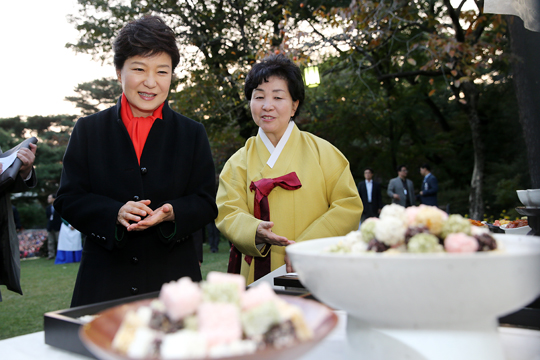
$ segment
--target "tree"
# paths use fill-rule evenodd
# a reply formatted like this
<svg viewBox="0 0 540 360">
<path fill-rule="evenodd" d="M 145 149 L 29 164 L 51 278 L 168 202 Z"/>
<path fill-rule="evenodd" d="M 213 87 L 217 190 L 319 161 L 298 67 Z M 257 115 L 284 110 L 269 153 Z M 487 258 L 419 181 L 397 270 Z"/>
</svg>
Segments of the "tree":
<svg viewBox="0 0 540 360">
<path fill-rule="evenodd" d="M 118 98 L 122 93 L 122 89 L 120 84 L 116 78 L 102 78 L 79 84 L 77 86 L 74 90 L 77 95 L 65 97 L 66 102 L 67 101 L 73 102 L 77 108 L 81 109 L 81 113 L 84 115 L 90 115 L 116 104 Z"/>
<path fill-rule="evenodd" d="M 175 32 L 183 55 L 179 67 L 178 91 L 171 95 L 172 105 L 186 114 L 209 124 L 211 132 L 218 131 L 235 123 L 241 136 L 246 138 L 254 134 L 255 128 L 241 95 L 246 69 L 263 53 L 270 50 L 272 46 L 281 43 L 281 33 L 278 25 L 282 18 L 283 0 L 267 0 L 249 1 L 245 0 L 163 1 L 153 0 L 149 1 L 135 0 L 130 2 L 130 6 L 125 6 L 123 1 L 79 0 L 80 10 L 78 16 L 72 16 L 71 20 L 81 34 L 78 43 L 66 45 L 78 52 L 90 53 L 104 62 L 110 57 L 113 36 L 129 21 L 145 14 L 153 14 L 161 16 Z"/>
<path fill-rule="evenodd" d="M 514 152 L 485 140 L 489 134 L 498 140 L 501 135 L 492 131 L 491 126 L 507 126 L 511 116 L 494 97 L 508 89 L 504 27 L 497 16 L 486 17 L 479 11 L 463 11 L 461 6 L 451 7 L 448 1 L 429 0 L 384 2 L 340 0 L 336 1 L 314 0 L 300 2 L 289 0 L 258 0 L 249 2 L 240 0 L 130 1 L 128 6 L 122 1 L 80 0 L 81 10 L 71 19 L 80 32 L 79 42 L 67 45 L 76 51 L 89 53 L 106 62 L 110 56 L 112 38 L 127 21 L 148 13 L 159 15 L 175 30 L 182 55 L 177 78 L 173 84 L 169 100 L 173 108 L 204 123 L 208 132 L 217 169 L 255 130 L 242 89 L 246 73 L 254 61 L 269 53 L 284 52 L 302 66 L 316 60 L 324 73 L 323 83 L 319 88 L 309 89 L 305 111 L 298 117 L 299 126 L 331 141 L 349 158 L 353 172 L 366 165 L 366 158 L 358 154 L 368 154 L 370 159 L 386 166 L 377 172 L 385 179 L 395 176 L 394 166 L 404 161 L 413 169 L 421 162 L 428 161 L 436 165 L 441 177 L 448 179 L 442 186 L 446 187 L 445 195 L 461 211 L 479 219 L 483 214 L 482 206 L 491 209 L 508 206 L 508 183 L 500 184 L 482 178 L 471 187 L 470 180 L 476 167 L 481 175 L 494 172 L 515 184 L 524 181 L 508 177 L 518 163 L 507 166 L 493 166 L 493 148 L 506 151 L 497 157 L 503 161 Z M 470 209 L 466 200 L 458 203 L 455 198 L 467 198 L 467 194 L 473 194 Z M 419 181 L 419 175 L 412 171 L 413 181 Z M 508 109 L 513 109 L 513 103 L 505 103 Z M 473 131 L 480 136 L 473 142 Z M 490 191 L 482 192 L 485 183 Z"/>
<path fill-rule="evenodd" d="M 451 5 L 450 0 L 438 1 L 433 0 L 381 2 L 362 0 L 353 2 L 347 7 L 335 7 L 328 10 L 323 6 L 311 9 L 318 17 L 306 20 L 311 31 L 297 31 L 300 27 L 296 24 L 287 30 L 292 34 L 287 40 L 287 47 L 295 49 L 300 56 L 311 58 L 319 57 L 326 52 L 343 59 L 330 72 L 352 70 L 364 83 L 368 74 L 376 78 L 389 109 L 387 129 L 392 162 L 395 166 L 398 151 L 399 135 L 396 131 L 400 121 L 396 116 L 399 112 L 397 99 L 399 90 L 397 83 L 403 80 L 412 86 L 432 86 L 422 101 L 431 107 L 433 118 L 438 121 L 443 129 L 448 130 L 448 121 L 433 95 L 449 99 L 468 118 L 474 151 L 474 163 L 469 196 L 471 218 L 481 219 L 484 212 L 483 190 L 485 163 L 485 145 L 482 135 L 483 131 L 478 112 L 478 104 L 482 82 L 488 81 L 496 75 L 497 69 L 491 65 L 505 55 L 504 27 L 500 16 L 483 14 L 479 5 L 478 10 L 463 11 L 464 0 L 456 7 Z M 442 81 L 446 85 L 441 89 L 436 86 Z M 382 94 L 372 88 L 372 94 Z"/>
<path fill-rule="evenodd" d="M 523 135 L 527 144 L 527 148 L 528 166 L 530 170 L 531 182 L 532 188 L 540 188 L 540 164 L 538 164 L 540 157 L 540 69 L 538 65 L 540 62 L 540 33 L 530 31 L 524 28 L 523 22 L 519 17 L 509 16 L 507 20 L 510 30 L 512 51 L 516 56 L 512 64 L 514 73 L 516 93 L 519 104 L 519 118 L 523 131 Z"/>
</svg>

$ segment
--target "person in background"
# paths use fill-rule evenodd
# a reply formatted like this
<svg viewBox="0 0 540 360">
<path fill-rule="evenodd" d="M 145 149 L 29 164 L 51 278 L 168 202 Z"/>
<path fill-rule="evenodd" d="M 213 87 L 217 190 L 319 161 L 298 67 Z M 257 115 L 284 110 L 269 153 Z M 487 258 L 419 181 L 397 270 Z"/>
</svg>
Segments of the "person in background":
<svg viewBox="0 0 540 360">
<path fill-rule="evenodd" d="M 438 182 L 436 177 L 431 173 L 431 169 L 430 165 L 426 163 L 420 166 L 420 174 L 424 177 L 421 188 L 420 194 L 420 198 L 421 204 L 436 206 L 438 205 L 437 197 L 438 189 Z"/>
<path fill-rule="evenodd" d="M 80 262 L 82 255 L 82 244 L 81 233 L 67 222 L 63 219 L 61 219 L 62 223 L 58 238 L 58 242 L 57 253 L 56 258 L 54 264 L 63 264 L 76 262 Z"/>
<path fill-rule="evenodd" d="M 361 222 L 370 217 L 378 217 L 380 213 L 383 206 L 382 201 L 381 187 L 380 183 L 373 181 L 373 170 L 370 168 L 366 168 L 364 171 L 364 175 L 365 181 L 360 181 L 357 185 L 358 189 L 364 208 L 361 219 Z"/>
<path fill-rule="evenodd" d="M 295 242 L 318 238 L 344 235 L 357 229 L 363 207 L 347 160 L 340 151 L 327 141 L 307 132 L 300 131 L 294 121 L 302 106 L 305 96 L 303 79 L 299 67 L 282 54 L 268 56 L 254 65 L 246 77 L 244 93 L 249 103 L 253 119 L 259 128 L 258 135 L 247 140 L 245 146 L 236 152 L 226 163 L 220 175 L 217 202 L 219 212 L 215 223 L 221 233 L 233 243 L 228 272 L 243 274 L 249 284 L 285 264 L 289 273 L 293 269 L 285 254 L 285 247 Z"/>
<path fill-rule="evenodd" d="M 48 259 L 54 259 L 56 256 L 58 241 L 59 234 L 62 223 L 62 219 L 59 213 L 55 210 L 53 205 L 55 198 L 54 194 L 50 194 L 47 199 L 49 204 L 46 209 L 47 225 L 47 231 L 48 235 L 47 239 L 48 255 Z"/>
<path fill-rule="evenodd" d="M 174 32 L 160 17 L 148 15 L 127 24 L 121 29 L 113 43 L 114 61 L 117 77 L 122 86 L 123 93 L 115 106 L 78 120 L 71 135 L 64 157 L 60 186 L 54 205 L 63 218 L 78 230 L 87 235 L 71 304 L 77 306 L 121 298 L 160 290 L 163 284 L 187 276 L 196 282 L 202 279 L 192 234 L 216 217 L 214 165 L 206 132 L 203 125 L 172 110 L 167 101 L 174 71 L 180 59 Z"/>
<path fill-rule="evenodd" d="M 397 167 L 398 177 L 391 179 L 388 186 L 387 193 L 390 197 L 393 203 L 395 203 L 405 207 L 407 207 L 415 205 L 415 199 L 414 186 L 411 180 L 407 179 L 408 171 L 405 165 L 401 165 Z"/>
<path fill-rule="evenodd" d="M 33 165 L 37 148 L 36 144 L 30 144 L 30 149 L 22 148 L 18 151 L 17 156 L 22 162 L 16 181 L 6 189 L 0 192 L 0 285 L 5 285 L 8 290 L 16 292 L 22 295 L 22 290 L 20 284 L 20 259 L 19 242 L 13 216 L 13 211 L 10 198 L 12 193 L 22 192 L 35 187 L 37 183 L 37 179 Z M 3 166 L 0 162 L 0 175 L 3 170 Z M 1 292 L 0 294 L 0 301 L 2 301 Z M 2 150 L 0 148 L 0 155 Z"/>
</svg>

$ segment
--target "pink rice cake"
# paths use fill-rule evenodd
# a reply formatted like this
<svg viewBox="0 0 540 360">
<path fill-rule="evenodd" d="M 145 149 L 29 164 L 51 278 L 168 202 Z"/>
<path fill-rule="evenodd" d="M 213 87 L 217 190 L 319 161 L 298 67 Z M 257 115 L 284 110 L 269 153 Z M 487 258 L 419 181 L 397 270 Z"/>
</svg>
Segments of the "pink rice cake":
<svg viewBox="0 0 540 360">
<path fill-rule="evenodd" d="M 189 277 L 184 277 L 175 282 L 166 283 L 162 287 L 159 296 L 159 298 L 165 306 L 167 314 L 171 320 L 176 321 L 180 320 L 189 315 L 195 313 L 202 299 L 202 293 L 198 284 L 193 282 Z"/>
<path fill-rule="evenodd" d="M 444 246 L 446 251 L 450 253 L 470 253 L 478 251 L 478 241 L 473 237 L 469 236 L 464 233 L 452 233 L 447 236 L 444 241 Z"/>
<path fill-rule="evenodd" d="M 243 293 L 241 300 L 241 306 L 243 311 L 249 310 L 267 301 L 277 300 L 278 298 L 270 284 L 266 282 L 261 282 L 258 286 L 250 287 L 247 291 Z"/>
<path fill-rule="evenodd" d="M 236 305 L 229 303 L 215 303 L 208 302 L 200 304 L 197 314 L 198 326 L 198 330 L 206 339 L 209 347 L 241 340 L 242 336 L 242 325 L 241 325 L 239 309 Z"/>
</svg>

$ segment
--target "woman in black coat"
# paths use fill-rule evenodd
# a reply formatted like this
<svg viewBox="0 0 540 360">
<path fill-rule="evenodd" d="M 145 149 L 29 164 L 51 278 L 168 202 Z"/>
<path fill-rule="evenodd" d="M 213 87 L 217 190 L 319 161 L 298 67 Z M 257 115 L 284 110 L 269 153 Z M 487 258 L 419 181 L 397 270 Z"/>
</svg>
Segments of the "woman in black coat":
<svg viewBox="0 0 540 360">
<path fill-rule="evenodd" d="M 195 282 L 202 279 L 191 234 L 215 218 L 217 214 L 214 191 L 215 173 L 207 136 L 203 125 L 173 111 L 166 101 L 174 69 L 180 60 L 173 31 L 158 17 L 146 16 L 124 26 L 114 43 L 114 61 L 118 78 L 122 84 L 123 94 L 116 105 L 106 110 L 78 120 L 73 130 L 63 161 L 63 169 L 59 191 L 54 206 L 64 219 L 87 236 L 71 305 L 77 306 L 160 290 L 163 283 L 189 275 Z"/>
</svg>

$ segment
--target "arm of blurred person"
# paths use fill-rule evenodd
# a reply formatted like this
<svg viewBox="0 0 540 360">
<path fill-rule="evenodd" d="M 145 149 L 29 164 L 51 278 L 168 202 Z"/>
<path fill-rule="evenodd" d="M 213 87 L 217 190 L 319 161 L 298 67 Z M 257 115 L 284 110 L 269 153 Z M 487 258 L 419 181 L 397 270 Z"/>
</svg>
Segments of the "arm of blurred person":
<svg viewBox="0 0 540 360">
<path fill-rule="evenodd" d="M 34 164 L 37 147 L 36 145 L 31 143 L 29 148 L 22 148 L 18 151 L 17 156 L 21 161 L 22 165 L 19 171 L 19 174 L 23 180 L 27 181 L 30 180 L 31 173 L 33 173 L 33 164 Z"/>
<path fill-rule="evenodd" d="M 6 190 L 6 192 L 15 193 L 26 191 L 28 188 L 32 188 L 36 186 L 37 180 L 34 169 L 33 164 L 34 164 L 37 147 L 35 144 L 30 144 L 30 149 L 24 148 L 20 149 L 17 154 L 17 157 L 21 160 L 22 164 L 18 174 L 21 175 L 17 177 L 14 184 Z"/>
</svg>

